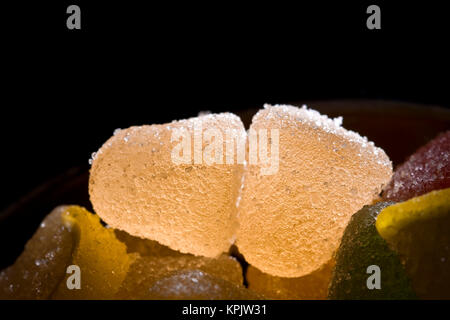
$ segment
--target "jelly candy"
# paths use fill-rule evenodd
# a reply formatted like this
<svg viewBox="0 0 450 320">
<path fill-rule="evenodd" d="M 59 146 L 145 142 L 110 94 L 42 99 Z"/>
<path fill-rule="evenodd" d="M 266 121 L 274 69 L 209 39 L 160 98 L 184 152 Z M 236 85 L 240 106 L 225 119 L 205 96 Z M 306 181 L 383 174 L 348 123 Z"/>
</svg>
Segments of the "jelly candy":
<svg viewBox="0 0 450 320">
<path fill-rule="evenodd" d="M 199 270 L 184 270 L 159 280 L 149 289 L 148 294 L 150 299 L 165 300 L 179 300 L 183 299 L 196 300 L 255 300 L 263 298 L 242 286 L 211 275 Z"/>
<path fill-rule="evenodd" d="M 182 270 L 197 269 L 216 277 L 221 278 L 237 285 L 243 285 L 243 276 L 240 264 L 233 258 L 222 254 L 219 258 L 196 257 L 191 255 L 185 255 L 174 257 L 143 257 L 133 263 L 116 297 L 120 299 L 149 299 L 149 289 L 153 286 L 155 282 L 176 272 Z"/>
<path fill-rule="evenodd" d="M 419 196 L 431 191 L 450 187 L 450 131 L 441 134 L 411 155 L 406 162 L 399 166 L 395 171 L 392 179 L 383 192 L 383 198 L 392 201 L 404 201 L 414 197 Z"/>
<path fill-rule="evenodd" d="M 13 265 L 0 273 L 0 298 L 16 299 L 105 299 L 112 298 L 119 288 L 126 274 L 131 263 L 136 259 L 137 254 L 126 254 L 126 246 L 115 238 L 113 230 L 104 228 L 101 224 L 99 218 L 79 206 L 61 206 L 52 211 L 43 221 L 35 234 L 27 244 L 23 253 Z M 71 275 L 67 273 L 67 268 L 72 265 L 79 266 L 81 289 L 69 289 L 66 282 Z"/>
<path fill-rule="evenodd" d="M 450 299 L 450 188 L 430 192 L 426 194 L 385 208 L 379 215 L 376 223 L 376 227 L 379 233 L 399 255 L 411 279 L 414 290 L 419 298 L 428 299 Z"/>
<path fill-rule="evenodd" d="M 254 116 L 250 130 L 279 130 L 279 169 L 276 174 L 264 175 L 260 173 L 261 165 L 249 163 L 245 173 L 243 193 L 238 209 L 240 227 L 237 238 L 237 246 L 248 262 L 263 272 L 280 277 L 300 277 L 311 273 L 319 269 L 329 261 L 338 247 L 344 230 L 352 214 L 376 198 L 386 183 L 391 179 L 392 165 L 384 151 L 356 133 L 345 129 L 341 125 L 342 119 L 330 119 L 314 110 L 281 105 L 283 106 L 267 106 Z"/>
<path fill-rule="evenodd" d="M 239 163 L 238 140 L 243 142 L 245 147 L 246 132 L 239 117 L 228 113 L 207 115 L 162 125 L 132 127 L 118 132 L 103 145 L 94 157 L 90 174 L 89 189 L 91 201 L 96 212 L 111 227 L 123 230 L 134 236 L 155 240 L 162 244 L 179 251 L 209 257 L 215 257 L 228 250 L 233 241 L 237 226 L 236 203 L 242 180 L 244 159 Z M 224 157 L 219 157 L 221 149 Z M 234 154 L 228 150 L 235 150 Z"/>
<path fill-rule="evenodd" d="M 353 215 L 344 233 L 341 244 L 336 255 L 336 264 L 329 291 L 329 298 L 334 299 L 414 299 L 415 295 L 411 287 L 411 283 L 403 266 L 396 252 L 390 249 L 387 243 L 378 233 L 375 226 L 376 219 L 381 210 L 392 203 L 381 202 L 371 206 L 366 206 Z M 372 275 L 368 272 L 368 268 L 373 265 L 380 268 L 381 285 L 381 289 L 369 288 L 367 284 L 368 278 Z"/>
<path fill-rule="evenodd" d="M 135 254 L 127 254 L 125 245 L 116 239 L 113 229 L 107 229 L 101 225 L 99 217 L 90 213 L 82 207 L 76 206 L 69 206 L 65 210 L 62 216 L 64 224 L 73 230 L 75 241 L 71 264 L 79 266 L 81 273 L 81 289 L 74 289 L 70 290 L 67 286 L 67 279 L 64 279 L 59 285 L 52 297 L 55 299 L 111 299 L 118 290 L 127 273 L 130 266 L 138 256 Z"/>
<path fill-rule="evenodd" d="M 74 240 L 71 232 L 62 222 L 61 215 L 67 208 L 62 206 L 56 208 L 43 220 L 38 229 L 33 236 L 27 243 L 23 252 L 13 265 L 0 272 L 0 299 L 48 299 L 66 275 L 66 267 L 70 265 L 72 254 Z"/>
</svg>

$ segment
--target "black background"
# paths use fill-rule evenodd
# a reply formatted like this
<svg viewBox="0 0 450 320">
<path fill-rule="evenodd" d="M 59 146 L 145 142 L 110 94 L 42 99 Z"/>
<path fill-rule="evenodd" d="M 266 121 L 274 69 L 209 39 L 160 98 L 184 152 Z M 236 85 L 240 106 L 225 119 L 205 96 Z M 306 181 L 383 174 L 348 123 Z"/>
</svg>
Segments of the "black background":
<svg viewBox="0 0 450 320">
<path fill-rule="evenodd" d="M 160 123 L 196 115 L 201 110 L 232 111 L 259 107 L 264 103 L 283 103 L 319 99 L 362 98 L 389 99 L 450 106 L 448 91 L 448 20 L 444 6 L 423 1 L 416 3 L 398 1 L 394 3 L 360 1 L 340 3 L 320 1 L 303 4 L 276 2 L 269 3 L 213 2 L 141 4 L 123 1 L 33 1 L 4 5 L 1 10 L 2 44 L 1 124 L 0 128 L 2 181 L 0 210 L 43 182 L 73 166 L 86 165 L 90 156 L 116 129 L 136 124 Z M 382 30 L 366 29 L 366 6 L 376 3 L 381 7 Z M 66 7 L 77 3 L 81 8 L 82 30 L 67 30 L 66 25 Z"/>
</svg>

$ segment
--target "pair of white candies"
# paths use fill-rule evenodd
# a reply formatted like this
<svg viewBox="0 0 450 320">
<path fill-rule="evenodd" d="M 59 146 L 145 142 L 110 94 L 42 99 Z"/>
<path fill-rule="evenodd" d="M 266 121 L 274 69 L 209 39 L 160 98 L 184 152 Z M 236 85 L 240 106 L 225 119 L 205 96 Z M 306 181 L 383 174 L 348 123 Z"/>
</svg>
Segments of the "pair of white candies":
<svg viewBox="0 0 450 320">
<path fill-rule="evenodd" d="M 261 163 L 194 164 L 174 163 L 172 151 L 180 142 L 173 139 L 173 130 L 185 130 L 195 138 L 195 126 L 200 123 L 203 131 L 212 128 L 225 134 L 229 128 L 245 136 L 246 132 L 240 118 L 230 113 L 214 114 L 173 122 L 168 124 L 133 127 L 118 132 L 101 147 L 92 163 L 89 186 L 90 197 L 95 211 L 108 225 L 139 237 L 151 239 L 181 252 L 210 257 L 215 257 L 227 251 L 234 242 L 248 263 L 269 274 L 282 277 L 300 277 L 319 269 L 331 259 L 340 242 L 344 230 L 352 214 L 375 199 L 392 176 L 392 164 L 384 151 L 356 133 L 344 129 L 338 119 L 331 119 L 305 107 L 279 105 L 265 107 L 254 116 L 250 129 L 278 130 L 278 172 L 261 175 Z M 202 150 L 208 147 L 203 140 Z"/>
</svg>

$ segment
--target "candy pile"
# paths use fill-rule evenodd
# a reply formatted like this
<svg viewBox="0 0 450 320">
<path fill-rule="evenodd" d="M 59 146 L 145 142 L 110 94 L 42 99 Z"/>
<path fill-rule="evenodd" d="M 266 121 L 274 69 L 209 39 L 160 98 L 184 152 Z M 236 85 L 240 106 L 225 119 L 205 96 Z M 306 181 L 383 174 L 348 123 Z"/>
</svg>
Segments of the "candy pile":
<svg viewBox="0 0 450 320">
<path fill-rule="evenodd" d="M 0 299 L 381 299 L 450 298 L 450 131 L 442 134 L 420 149 L 393 173 L 391 163 L 385 152 L 363 137 L 342 127 L 342 118 L 331 119 L 310 108 L 279 105 L 267 106 L 255 115 L 247 133 L 239 117 L 228 113 L 206 115 L 162 125 L 150 125 L 119 130 L 93 155 L 89 191 L 95 214 L 77 206 L 61 206 L 52 211 L 45 219 L 14 264 L 0 273 Z M 376 271 L 383 271 L 383 286 L 374 290 L 369 283 L 372 277 L 377 288 Z M 233 244 L 238 248 L 240 262 L 229 253 Z M 369 270 L 375 274 L 369 279 Z"/>
</svg>

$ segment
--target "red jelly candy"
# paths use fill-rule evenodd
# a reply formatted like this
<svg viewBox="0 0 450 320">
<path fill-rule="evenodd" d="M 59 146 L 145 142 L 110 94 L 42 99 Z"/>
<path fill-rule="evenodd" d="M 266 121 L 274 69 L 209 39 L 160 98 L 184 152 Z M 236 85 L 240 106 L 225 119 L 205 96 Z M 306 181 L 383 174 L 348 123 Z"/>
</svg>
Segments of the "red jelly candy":
<svg viewBox="0 0 450 320">
<path fill-rule="evenodd" d="M 383 199 L 393 201 L 403 201 L 429 192 L 433 190 L 438 190 L 450 187 L 450 131 L 441 134 L 431 141 L 419 149 L 412 155 L 401 165 L 395 171 L 392 179 L 383 192 Z"/>
</svg>

